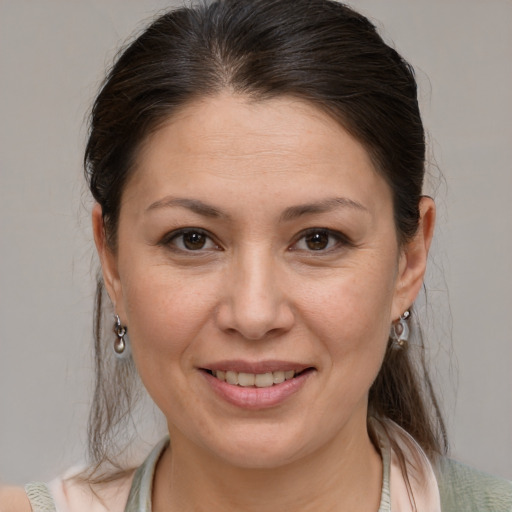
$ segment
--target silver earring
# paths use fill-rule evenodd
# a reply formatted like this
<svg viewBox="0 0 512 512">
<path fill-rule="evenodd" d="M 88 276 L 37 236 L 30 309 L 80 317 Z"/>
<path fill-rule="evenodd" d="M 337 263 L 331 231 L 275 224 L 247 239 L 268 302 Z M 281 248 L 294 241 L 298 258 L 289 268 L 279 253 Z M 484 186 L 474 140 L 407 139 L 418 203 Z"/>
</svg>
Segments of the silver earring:
<svg viewBox="0 0 512 512">
<path fill-rule="evenodd" d="M 392 341 L 391 348 L 397 350 L 406 349 L 409 336 L 409 330 L 408 319 L 410 316 L 410 311 L 406 310 L 402 316 L 395 322 L 392 323 L 390 331 L 390 337 Z"/>
<path fill-rule="evenodd" d="M 127 333 L 127 327 L 122 325 L 119 316 L 115 313 L 114 318 L 115 320 L 113 329 L 116 336 L 113 347 L 115 354 L 117 358 L 123 359 L 128 357 L 130 352 L 129 345 L 129 341 Z"/>
</svg>

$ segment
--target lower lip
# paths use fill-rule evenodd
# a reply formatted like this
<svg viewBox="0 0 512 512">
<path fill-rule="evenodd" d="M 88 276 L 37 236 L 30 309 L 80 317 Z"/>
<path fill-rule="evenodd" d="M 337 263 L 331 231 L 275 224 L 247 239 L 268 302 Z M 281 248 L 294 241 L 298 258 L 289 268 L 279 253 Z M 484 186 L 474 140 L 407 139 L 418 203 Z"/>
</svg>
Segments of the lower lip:
<svg viewBox="0 0 512 512">
<path fill-rule="evenodd" d="M 227 402 L 238 407 L 246 409 L 254 410 L 274 407 L 279 405 L 302 388 L 306 381 L 313 371 L 307 370 L 293 378 L 266 388 L 248 387 L 244 387 L 230 384 L 217 378 L 205 371 L 201 371 L 209 384 L 217 394 Z"/>
</svg>

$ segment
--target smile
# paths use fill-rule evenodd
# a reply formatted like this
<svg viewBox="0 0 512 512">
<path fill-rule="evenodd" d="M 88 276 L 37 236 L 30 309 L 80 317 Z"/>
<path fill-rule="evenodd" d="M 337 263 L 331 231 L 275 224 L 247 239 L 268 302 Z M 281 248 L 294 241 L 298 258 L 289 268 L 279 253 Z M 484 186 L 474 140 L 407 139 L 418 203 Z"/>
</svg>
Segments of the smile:
<svg viewBox="0 0 512 512">
<path fill-rule="evenodd" d="M 256 374 L 252 373 L 218 370 L 213 370 L 208 372 L 218 379 L 229 384 L 244 387 L 248 387 L 265 388 L 273 386 L 294 378 L 296 374 L 301 373 L 294 370 L 281 370 L 270 372 Z"/>
<path fill-rule="evenodd" d="M 316 372 L 316 368 L 297 365 L 295 371 L 290 363 L 279 366 L 275 363 L 252 364 L 223 363 L 215 365 L 215 369 L 202 368 L 201 372 L 211 389 L 224 401 L 243 409 L 256 410 L 275 407 L 283 403 L 293 395 L 299 392 L 312 375 Z M 236 367 L 245 371 L 235 371 Z"/>
</svg>

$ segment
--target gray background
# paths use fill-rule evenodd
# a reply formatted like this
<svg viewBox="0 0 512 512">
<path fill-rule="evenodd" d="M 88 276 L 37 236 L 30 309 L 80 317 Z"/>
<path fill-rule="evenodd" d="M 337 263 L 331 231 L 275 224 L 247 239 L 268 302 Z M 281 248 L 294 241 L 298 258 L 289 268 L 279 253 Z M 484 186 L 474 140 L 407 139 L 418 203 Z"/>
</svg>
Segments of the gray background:
<svg viewBox="0 0 512 512">
<path fill-rule="evenodd" d="M 32 479 L 47 479 L 83 458 L 86 420 L 91 384 L 91 312 L 95 263 L 89 221 L 90 200 L 84 190 L 81 177 L 81 160 L 86 130 L 84 118 L 105 69 L 121 42 L 158 10 L 171 2 L 128 0 L 0 0 L 0 482 L 22 483 Z M 435 192 L 440 210 L 437 238 L 427 284 L 430 308 L 426 316 L 434 377 L 442 395 L 454 456 L 475 466 L 512 479 L 512 171 L 512 101 L 512 2 L 508 0 L 353 0 L 352 4 L 374 19 L 385 35 L 417 68 L 425 124 L 430 132 L 432 182 L 428 191 Z M 435 178 L 439 166 L 446 180 Z"/>
</svg>

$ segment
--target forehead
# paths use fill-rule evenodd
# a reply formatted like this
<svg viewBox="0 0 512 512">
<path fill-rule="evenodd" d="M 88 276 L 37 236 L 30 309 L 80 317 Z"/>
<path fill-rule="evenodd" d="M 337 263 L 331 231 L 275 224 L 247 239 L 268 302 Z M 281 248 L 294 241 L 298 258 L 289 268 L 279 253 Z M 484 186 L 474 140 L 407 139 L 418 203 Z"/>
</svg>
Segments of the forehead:
<svg viewBox="0 0 512 512">
<path fill-rule="evenodd" d="M 289 150 L 296 150 L 300 141 L 301 153 L 322 151 L 322 156 L 326 156 L 334 141 L 338 147 L 343 143 L 338 136 L 342 132 L 346 135 L 344 128 L 332 118 L 312 103 L 293 97 L 283 96 L 271 99 L 255 100 L 245 96 L 225 93 L 216 96 L 203 98 L 187 104 L 180 109 L 147 140 L 141 156 L 153 150 L 159 139 L 171 134 L 176 140 L 176 151 L 192 153 L 221 151 L 227 156 L 236 156 L 251 153 L 254 149 Z M 362 145 L 352 139 L 361 151 L 359 156 L 366 159 L 368 156 Z M 201 140 L 190 140 L 196 137 Z"/>
<path fill-rule="evenodd" d="M 147 193 L 177 187 L 206 191 L 207 184 L 215 180 L 222 180 L 234 193 L 275 187 L 291 189 L 292 184 L 297 183 L 307 192 L 323 194 L 323 190 L 336 185 L 349 192 L 367 195 L 369 200 L 377 188 L 386 193 L 384 181 L 378 174 L 366 149 L 336 121 L 311 103 L 292 97 L 282 97 L 266 100 L 252 101 L 245 97 L 225 93 L 193 102 L 184 107 L 149 137 L 141 150 L 133 177 L 128 185 L 134 193 Z"/>
</svg>

